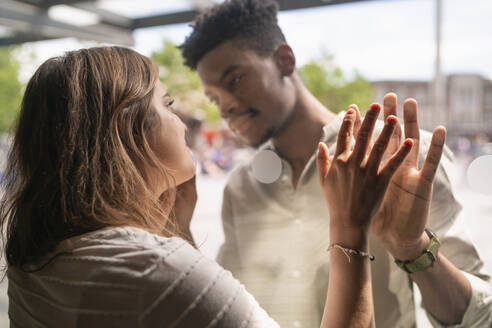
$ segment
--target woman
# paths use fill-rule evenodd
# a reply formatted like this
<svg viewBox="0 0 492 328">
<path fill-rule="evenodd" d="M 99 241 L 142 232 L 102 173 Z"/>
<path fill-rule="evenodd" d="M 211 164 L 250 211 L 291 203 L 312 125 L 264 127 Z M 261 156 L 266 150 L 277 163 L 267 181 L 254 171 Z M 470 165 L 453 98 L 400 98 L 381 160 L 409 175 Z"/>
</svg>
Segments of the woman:
<svg viewBox="0 0 492 328">
<path fill-rule="evenodd" d="M 158 79 L 157 68 L 149 59 L 131 50 L 118 47 L 101 47 L 70 52 L 63 56 L 51 59 L 42 64 L 27 85 L 6 172 L 6 192 L 0 207 L 1 226 L 6 232 L 5 247 L 9 285 L 9 315 L 13 327 L 271 327 L 278 326 L 233 277 L 216 263 L 205 258 L 184 239 L 189 239 L 189 223 L 194 205 L 175 204 L 175 187 L 181 185 L 193 188 L 195 167 L 185 142 L 186 128 L 171 110 L 172 99 Z M 356 111 L 349 108 L 340 131 L 335 154 L 330 158 L 326 144 L 319 145 L 318 173 L 331 215 L 327 244 L 332 243 L 330 280 L 322 327 L 368 327 L 373 321 L 368 244 L 368 232 L 371 218 L 383 198 L 388 181 L 410 150 L 412 142 L 408 139 L 383 168 L 379 169 L 382 157 L 398 118 L 391 116 L 372 150 L 366 139 L 358 136 L 353 154 L 350 148 L 355 123 L 360 124 Z M 374 104 L 368 112 L 358 135 L 371 133 L 380 108 Z M 366 158 L 363 165 L 354 165 L 356 159 Z"/>
</svg>

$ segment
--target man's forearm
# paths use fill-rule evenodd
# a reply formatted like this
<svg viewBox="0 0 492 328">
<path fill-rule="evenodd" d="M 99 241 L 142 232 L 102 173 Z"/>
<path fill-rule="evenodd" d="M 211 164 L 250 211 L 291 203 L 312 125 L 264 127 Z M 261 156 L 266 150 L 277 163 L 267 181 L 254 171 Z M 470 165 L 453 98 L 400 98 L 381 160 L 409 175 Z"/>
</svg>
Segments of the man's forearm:
<svg viewBox="0 0 492 328">
<path fill-rule="evenodd" d="M 437 259 L 432 266 L 422 271 L 410 274 L 411 279 L 417 284 L 422 295 L 424 307 L 439 321 L 444 324 L 459 324 L 462 320 L 471 300 L 471 286 L 469 282 L 462 272 L 457 268 L 442 254 L 438 254 Z"/>
</svg>

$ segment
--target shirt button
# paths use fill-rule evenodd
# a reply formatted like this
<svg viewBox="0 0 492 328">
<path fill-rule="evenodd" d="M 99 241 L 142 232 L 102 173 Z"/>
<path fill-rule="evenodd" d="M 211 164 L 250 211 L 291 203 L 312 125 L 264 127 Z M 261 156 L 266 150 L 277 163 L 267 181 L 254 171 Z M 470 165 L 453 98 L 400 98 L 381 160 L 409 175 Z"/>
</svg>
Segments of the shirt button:
<svg viewBox="0 0 492 328">
<path fill-rule="evenodd" d="M 293 327 L 302 327 L 301 322 L 297 320 L 293 322 Z"/>
</svg>

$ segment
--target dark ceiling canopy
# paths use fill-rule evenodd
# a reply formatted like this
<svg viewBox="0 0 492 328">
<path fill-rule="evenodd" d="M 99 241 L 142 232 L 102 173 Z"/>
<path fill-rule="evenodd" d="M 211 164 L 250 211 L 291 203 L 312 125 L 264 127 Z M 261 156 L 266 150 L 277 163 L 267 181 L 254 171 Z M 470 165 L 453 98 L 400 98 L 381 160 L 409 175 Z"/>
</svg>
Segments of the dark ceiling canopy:
<svg viewBox="0 0 492 328">
<path fill-rule="evenodd" d="M 191 22 L 198 13 L 198 9 L 133 18 L 127 17 L 99 7 L 96 0 L 0 0 L 0 27 L 6 28 L 8 35 L 0 36 L 0 46 L 12 45 L 29 42 L 68 37 L 74 37 L 80 39 L 132 46 L 134 42 L 132 33 L 135 29 L 176 24 Z M 99 23 L 94 25 L 80 26 L 54 20 L 48 16 L 48 9 L 57 5 L 65 5 L 97 15 Z M 281 10 L 293 10 L 359 2 L 372 0 L 277 0 Z M 211 2 L 207 0 L 200 0 L 205 4 Z M 195 4 L 201 1 L 195 0 Z"/>
</svg>

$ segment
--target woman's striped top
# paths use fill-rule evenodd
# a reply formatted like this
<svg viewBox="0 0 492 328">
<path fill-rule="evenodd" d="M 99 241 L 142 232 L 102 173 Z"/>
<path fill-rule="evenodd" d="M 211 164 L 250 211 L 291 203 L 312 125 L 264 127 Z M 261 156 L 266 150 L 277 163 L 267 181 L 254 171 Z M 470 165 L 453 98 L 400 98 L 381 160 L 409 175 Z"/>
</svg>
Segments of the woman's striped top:
<svg viewBox="0 0 492 328">
<path fill-rule="evenodd" d="M 12 267 L 8 269 L 9 289 L 9 314 L 12 327 L 119 327 L 279 327 L 236 279 L 214 261 L 205 257 L 181 238 L 164 238 L 139 229 L 126 227 L 122 228 L 107 228 L 65 240 L 41 263 L 29 267 L 29 272 Z"/>
</svg>

